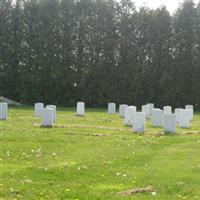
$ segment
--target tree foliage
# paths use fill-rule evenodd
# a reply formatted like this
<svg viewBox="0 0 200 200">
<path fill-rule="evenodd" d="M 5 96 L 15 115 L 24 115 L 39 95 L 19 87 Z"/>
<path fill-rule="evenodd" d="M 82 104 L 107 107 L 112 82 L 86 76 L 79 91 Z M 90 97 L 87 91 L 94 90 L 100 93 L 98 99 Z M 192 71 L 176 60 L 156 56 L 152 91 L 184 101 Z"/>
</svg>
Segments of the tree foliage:
<svg viewBox="0 0 200 200">
<path fill-rule="evenodd" d="M 172 16 L 164 6 L 154 10 L 144 7 L 137 10 L 132 0 L 123 0 L 119 1 L 109 0 L 18 0 L 14 3 L 10 0 L 0 0 L 0 95 L 5 96 L 27 103 L 32 103 L 38 101 L 63 105 L 72 105 L 79 100 L 83 100 L 90 106 L 103 106 L 109 101 L 132 104 L 139 106 L 144 103 L 153 102 L 160 106 L 168 104 L 175 106 L 182 106 L 186 104 L 193 104 L 200 108 L 200 1 L 196 6 L 192 0 L 185 0 Z"/>
</svg>

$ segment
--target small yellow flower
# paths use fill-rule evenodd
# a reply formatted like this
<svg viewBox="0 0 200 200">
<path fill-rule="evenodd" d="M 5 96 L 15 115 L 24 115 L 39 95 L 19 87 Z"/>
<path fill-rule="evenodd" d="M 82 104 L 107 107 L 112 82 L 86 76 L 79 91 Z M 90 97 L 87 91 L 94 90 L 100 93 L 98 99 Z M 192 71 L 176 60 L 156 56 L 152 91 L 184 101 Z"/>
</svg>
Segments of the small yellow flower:
<svg viewBox="0 0 200 200">
<path fill-rule="evenodd" d="M 64 191 L 69 192 L 70 192 L 70 189 L 69 188 L 65 188 L 67 189 Z"/>
</svg>

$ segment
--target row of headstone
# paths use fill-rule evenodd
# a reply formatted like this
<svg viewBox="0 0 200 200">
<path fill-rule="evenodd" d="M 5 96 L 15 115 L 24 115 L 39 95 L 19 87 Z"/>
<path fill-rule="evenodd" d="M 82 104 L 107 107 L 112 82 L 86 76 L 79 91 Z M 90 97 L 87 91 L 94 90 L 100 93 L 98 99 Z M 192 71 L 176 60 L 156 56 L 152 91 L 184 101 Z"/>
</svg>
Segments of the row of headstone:
<svg viewBox="0 0 200 200">
<path fill-rule="evenodd" d="M 120 104 L 119 107 L 119 113 L 120 117 L 124 118 L 124 125 L 128 126 L 132 126 L 134 122 L 134 124 L 135 124 L 133 128 L 135 132 L 142 132 L 144 131 L 145 113 L 139 112 L 137 112 L 137 110 L 136 106 L 129 106 L 126 104 Z M 108 114 L 115 114 L 116 112 L 116 104 L 114 103 L 108 103 Z"/>
<path fill-rule="evenodd" d="M 163 110 L 159 109 L 155 109 L 153 110 L 152 119 L 152 125 L 155 127 L 165 127 L 163 128 L 167 131 L 165 132 L 175 132 L 176 128 L 176 124 L 178 124 L 180 128 L 188 128 L 190 127 L 190 123 L 193 119 L 193 113 L 194 113 L 192 105 L 187 105 L 186 104 L 185 109 L 180 108 L 176 108 L 174 113 L 172 113 L 172 108 L 169 106 L 165 106 L 164 105 Z"/>
<path fill-rule="evenodd" d="M 185 109 L 180 108 L 176 108 L 175 111 L 176 119 L 176 123 L 179 124 L 180 127 L 182 128 L 186 128 L 190 127 L 190 123 L 193 119 L 194 109 L 193 111 L 193 106 L 191 105 L 187 105 L 186 104 Z"/>
<path fill-rule="evenodd" d="M 141 108 L 142 112 L 146 113 L 145 114 L 145 118 L 150 118 L 152 114 L 152 110 L 154 109 L 154 104 L 150 103 L 149 103 L 145 105 L 142 105 L 142 110 Z"/>
<path fill-rule="evenodd" d="M 165 106 L 164 105 L 163 110 L 158 108 L 154 108 L 154 104 L 150 103 L 147 104 L 142 106 L 142 112 L 137 112 L 137 110 L 135 106 L 127 106 L 126 104 L 120 105 L 119 109 L 120 113 L 120 116 L 123 116 L 121 111 L 124 106 L 125 108 L 125 114 L 124 125 L 129 126 L 133 126 L 134 133 L 135 132 L 144 132 L 145 128 L 145 122 L 146 118 L 151 118 L 153 127 L 163 127 L 164 131 L 164 132 L 168 132 L 175 133 L 176 131 L 176 124 L 178 123 L 179 127 L 184 128 L 189 128 L 190 126 L 190 121 L 193 120 L 193 107 L 194 106 L 190 105 L 185 106 L 185 109 L 175 109 L 175 113 L 172 113 L 172 107 L 170 106 Z"/>
<path fill-rule="evenodd" d="M 131 126 L 133 123 L 133 119 L 134 121 L 133 117 L 134 118 L 136 111 L 137 113 L 136 106 L 128 106 L 125 111 L 124 124 L 124 125 L 129 126 Z"/>
<path fill-rule="evenodd" d="M 0 102 L 0 120 L 7 120 L 8 112 L 8 104 L 4 102 Z"/>
<path fill-rule="evenodd" d="M 52 127 L 54 122 L 56 121 L 56 106 L 54 105 L 47 105 L 45 108 L 43 103 L 35 103 L 35 117 L 41 117 L 42 120 L 41 125 L 44 126 Z M 85 103 L 83 102 L 77 102 L 77 112 L 76 112 L 78 116 L 84 116 L 85 114 Z"/>
<path fill-rule="evenodd" d="M 150 118 L 151 117 L 152 122 L 152 126 L 155 127 L 163 127 L 165 133 L 166 132 L 175 132 L 176 130 L 176 123 L 175 119 L 176 119 L 174 114 L 171 114 L 169 106 L 165 106 L 162 110 L 158 108 L 154 108 L 154 105 L 152 104 L 146 104 L 148 105 L 144 105 L 143 108 L 144 110 L 144 107 L 148 107 L 146 108 L 148 112 L 143 112 L 146 114 L 146 118 Z"/>
<path fill-rule="evenodd" d="M 119 113 L 120 117 L 124 118 L 125 117 L 125 113 L 126 109 L 128 106 L 127 104 L 120 104 L 119 107 Z M 115 114 L 116 112 L 116 103 L 111 103 L 113 102 L 109 103 L 108 104 L 108 114 Z"/>
<path fill-rule="evenodd" d="M 39 102 L 37 103 L 35 103 L 35 117 L 41 117 L 42 120 L 41 125 L 41 126 L 45 126 L 52 127 L 54 122 L 56 121 L 56 106 L 54 105 L 46 105 L 46 107 L 44 107 L 44 104 Z"/>
</svg>

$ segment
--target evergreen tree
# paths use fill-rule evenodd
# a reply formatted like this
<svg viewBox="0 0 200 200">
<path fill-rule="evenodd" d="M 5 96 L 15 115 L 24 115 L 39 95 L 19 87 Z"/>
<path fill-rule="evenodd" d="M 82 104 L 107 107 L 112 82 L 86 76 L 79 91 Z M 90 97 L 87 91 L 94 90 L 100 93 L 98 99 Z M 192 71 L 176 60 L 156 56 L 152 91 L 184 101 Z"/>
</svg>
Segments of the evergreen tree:
<svg viewBox="0 0 200 200">
<path fill-rule="evenodd" d="M 170 15 L 165 6 L 154 10 L 147 7 L 142 7 L 137 11 L 132 0 L 42 0 L 5 0 L 0 0 L 0 95 L 9 97 L 27 103 L 32 103 L 38 101 L 66 105 L 73 105 L 80 100 L 84 101 L 90 106 L 104 106 L 110 101 L 121 103 L 133 104 L 139 106 L 148 102 L 153 102 L 158 106 L 169 104 L 175 106 L 182 106 L 186 104 L 193 104 L 200 108 L 200 56 L 200 2 L 196 6 L 192 0 L 185 0 L 179 7 L 174 15 Z"/>
</svg>

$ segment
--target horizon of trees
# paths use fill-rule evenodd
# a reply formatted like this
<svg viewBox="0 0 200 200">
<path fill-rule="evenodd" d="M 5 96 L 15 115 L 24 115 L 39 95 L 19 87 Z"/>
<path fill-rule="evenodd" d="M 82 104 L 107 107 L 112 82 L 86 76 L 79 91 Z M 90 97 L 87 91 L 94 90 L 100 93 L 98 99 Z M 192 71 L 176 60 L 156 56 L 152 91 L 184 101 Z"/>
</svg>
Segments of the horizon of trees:
<svg viewBox="0 0 200 200">
<path fill-rule="evenodd" d="M 129 0 L 39 0 L 16 0 L 14 5 L 11 0 L 0 0 L 0 96 L 4 96 L 24 103 L 31 104 L 38 101 L 60 105 L 74 105 L 78 101 L 83 101 L 89 106 L 105 106 L 108 102 L 125 103 L 138 106 L 152 101 L 157 107 L 165 105 L 180 107 L 188 104 L 192 104 L 200 110 L 200 0 L 197 5 L 191 0 L 184 1 L 172 16 L 164 6 L 154 10 L 147 7 L 136 8 L 133 1 Z"/>
</svg>

